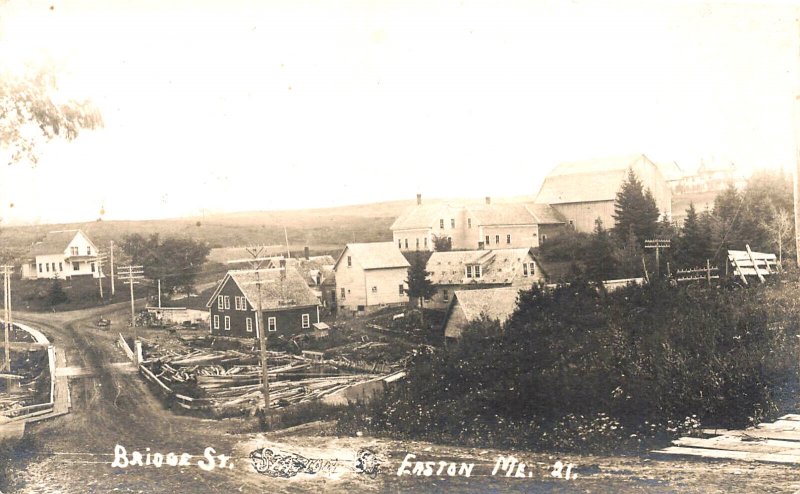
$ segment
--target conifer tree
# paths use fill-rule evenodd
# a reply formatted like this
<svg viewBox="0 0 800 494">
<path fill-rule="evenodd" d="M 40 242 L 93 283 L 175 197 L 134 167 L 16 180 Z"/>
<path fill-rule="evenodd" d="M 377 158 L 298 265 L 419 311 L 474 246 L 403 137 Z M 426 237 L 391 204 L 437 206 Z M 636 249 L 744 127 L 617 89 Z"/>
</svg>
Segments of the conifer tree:
<svg viewBox="0 0 800 494">
<path fill-rule="evenodd" d="M 654 198 L 649 189 L 645 190 L 642 183 L 631 168 L 627 177 L 616 197 L 614 206 L 615 212 L 613 216 L 616 221 L 612 231 L 619 242 L 627 242 L 629 235 L 633 233 L 639 243 L 643 244 L 645 240 L 654 238 L 658 230 L 659 211 Z"/>
</svg>

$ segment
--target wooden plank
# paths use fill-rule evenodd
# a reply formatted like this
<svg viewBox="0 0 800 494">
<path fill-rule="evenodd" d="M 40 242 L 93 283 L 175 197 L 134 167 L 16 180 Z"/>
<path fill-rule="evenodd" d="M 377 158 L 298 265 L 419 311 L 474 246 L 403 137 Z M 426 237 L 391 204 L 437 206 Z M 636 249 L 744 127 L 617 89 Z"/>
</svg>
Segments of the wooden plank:
<svg viewBox="0 0 800 494">
<path fill-rule="evenodd" d="M 779 430 L 800 430 L 800 421 L 790 420 L 779 420 L 769 423 L 762 423 L 758 424 L 758 429 Z"/>
<path fill-rule="evenodd" d="M 720 436 L 714 438 L 706 439 L 686 437 L 673 441 L 673 445 L 686 447 L 740 451 L 763 453 L 790 454 L 800 454 L 800 442 L 763 439 L 755 441 L 745 440 L 740 437 Z"/>
<path fill-rule="evenodd" d="M 773 439 L 791 441 L 800 441 L 800 431 L 777 431 L 757 429 L 750 429 L 746 430 L 735 430 L 725 431 L 723 435 L 734 436 L 767 439 Z"/>
<path fill-rule="evenodd" d="M 748 283 L 744 273 L 743 274 L 742 269 L 739 264 L 737 260 L 735 258 L 731 260 L 736 268 L 736 272 L 740 277 L 740 278 L 745 285 L 749 284 Z"/>
<path fill-rule="evenodd" d="M 764 462 L 777 463 L 800 464 L 800 454 L 753 453 L 744 451 L 733 451 L 672 446 L 661 450 L 653 451 L 653 453 L 674 455 L 691 456 L 695 456 L 712 459 L 721 459 Z"/>
</svg>

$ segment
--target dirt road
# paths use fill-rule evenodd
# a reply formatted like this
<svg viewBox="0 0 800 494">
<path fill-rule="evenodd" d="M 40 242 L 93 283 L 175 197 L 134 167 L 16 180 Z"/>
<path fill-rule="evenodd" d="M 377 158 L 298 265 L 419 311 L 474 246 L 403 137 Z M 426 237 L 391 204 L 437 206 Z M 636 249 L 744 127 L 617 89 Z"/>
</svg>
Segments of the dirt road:
<svg viewBox="0 0 800 494">
<path fill-rule="evenodd" d="M 46 314 L 19 314 L 16 319 L 41 329 L 53 343 L 66 349 L 67 366 L 84 368 L 87 374 L 70 380 L 72 413 L 28 427 L 26 437 L 11 458 L 11 479 L 2 492 L 68 493 L 107 492 L 177 493 L 234 492 L 702 492 L 795 492 L 800 490 L 800 472 L 789 466 L 729 462 L 667 461 L 638 457 L 555 456 L 537 453 L 512 452 L 527 465 L 523 477 L 506 477 L 504 470 L 492 475 L 498 457 L 513 454 L 508 452 L 448 447 L 426 443 L 391 441 L 364 437 L 340 438 L 317 435 L 320 426 L 266 436 L 246 433 L 246 421 L 230 419 L 217 421 L 180 416 L 164 408 L 138 375 L 125 368 L 123 355 L 114 345 L 115 331 L 101 332 L 93 324 L 101 310 L 93 310 L 70 313 Z M 309 458 L 339 458 L 338 474 L 293 472 L 280 479 L 254 472 L 249 453 L 264 446 Z M 359 449 L 373 452 L 382 464 L 377 476 L 355 473 L 351 459 Z M 125 461 L 131 462 L 133 450 L 143 453 L 142 465 L 119 466 L 122 456 L 114 457 L 117 445 L 125 448 Z M 169 466 L 167 453 L 192 455 L 186 465 Z M 214 455 L 213 462 L 203 456 L 208 447 L 231 458 L 223 460 Z M 551 475 L 558 460 L 564 464 L 561 479 Z M 463 476 L 462 464 L 474 464 L 469 477 Z M 163 465 L 155 467 L 155 453 L 160 453 Z M 563 478 L 570 463 L 572 478 Z M 424 462 L 433 462 L 427 476 Z M 149 451 L 152 462 L 146 465 Z"/>
</svg>

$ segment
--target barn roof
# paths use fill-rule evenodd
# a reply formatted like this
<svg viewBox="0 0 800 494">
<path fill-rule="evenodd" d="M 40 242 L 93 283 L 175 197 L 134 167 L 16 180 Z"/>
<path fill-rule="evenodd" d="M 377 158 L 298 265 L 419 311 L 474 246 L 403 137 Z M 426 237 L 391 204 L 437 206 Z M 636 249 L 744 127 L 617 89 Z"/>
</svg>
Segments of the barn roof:
<svg viewBox="0 0 800 494">
<path fill-rule="evenodd" d="M 527 204 L 527 208 L 529 209 L 536 219 L 536 224 L 566 224 L 566 219 L 561 214 L 552 207 L 547 204 Z"/>
<path fill-rule="evenodd" d="M 423 228 L 430 228 L 439 218 L 444 217 L 443 212 L 447 210 L 447 206 L 442 204 L 419 204 L 409 208 L 394 221 L 390 228 L 392 230 L 399 230 Z"/>
<path fill-rule="evenodd" d="M 341 261 L 345 253 L 349 251 L 351 256 L 356 259 L 363 269 L 408 268 L 410 265 L 394 242 L 375 242 L 373 243 L 352 243 L 347 245 L 337 260 L 334 269 L 336 268 Z"/>
<path fill-rule="evenodd" d="M 262 309 L 269 310 L 302 306 L 318 305 L 318 298 L 306 283 L 303 278 L 293 266 L 282 268 L 251 270 L 233 270 L 228 272 L 208 301 L 207 307 L 211 307 L 222 288 L 230 280 L 234 281 L 253 308 L 257 307 L 259 290 L 257 282 L 261 281 L 261 299 Z"/>
<path fill-rule="evenodd" d="M 31 249 L 30 256 L 60 254 L 64 253 L 77 234 L 84 234 L 79 230 L 64 230 L 62 231 L 55 231 L 47 233 L 43 240 L 34 244 Z"/>
<path fill-rule="evenodd" d="M 616 196 L 627 176 L 627 169 L 643 165 L 658 167 L 643 154 L 611 158 L 606 158 L 584 161 L 562 163 L 552 170 L 545 179 L 536 198 L 536 203 L 543 204 L 558 204 L 582 202 L 611 201 L 615 200 Z"/>
<path fill-rule="evenodd" d="M 513 249 L 434 252 L 426 265 L 426 270 L 430 272 L 430 279 L 434 285 L 497 284 L 511 284 L 519 275 L 521 262 L 527 262 L 531 250 L 527 248 Z M 465 266 L 481 264 L 481 278 L 466 278 Z"/>
</svg>

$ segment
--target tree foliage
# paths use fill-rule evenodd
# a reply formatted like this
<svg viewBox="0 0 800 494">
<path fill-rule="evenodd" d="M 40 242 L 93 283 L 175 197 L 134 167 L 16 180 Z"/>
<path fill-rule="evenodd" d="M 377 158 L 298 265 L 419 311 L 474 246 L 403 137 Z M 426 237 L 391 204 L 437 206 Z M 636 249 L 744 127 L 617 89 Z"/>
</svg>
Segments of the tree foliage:
<svg viewBox="0 0 800 494">
<path fill-rule="evenodd" d="M 604 227 L 600 218 L 595 219 L 595 229 L 590 239 L 584 260 L 586 266 L 585 273 L 586 277 L 593 281 L 601 281 L 611 279 L 616 277 L 619 265 L 613 238 Z"/>
<path fill-rule="evenodd" d="M 645 190 L 642 183 L 631 168 L 627 177 L 616 197 L 614 207 L 615 211 L 613 216 L 616 221 L 612 231 L 617 239 L 622 242 L 626 242 L 630 234 L 634 234 L 638 242 L 643 244 L 644 240 L 654 238 L 658 230 L 658 222 L 660 214 L 653 196 L 649 189 Z"/>
<path fill-rule="evenodd" d="M 434 250 L 438 252 L 444 252 L 452 250 L 452 238 L 445 236 L 439 236 L 433 235 L 433 240 Z"/>
<path fill-rule="evenodd" d="M 39 157 L 38 146 L 57 137 L 72 140 L 76 138 L 82 129 L 93 129 L 103 126 L 103 121 L 99 111 L 89 100 L 79 101 L 71 100 L 61 101 L 58 96 L 58 89 L 54 73 L 50 70 L 40 68 L 22 76 L 0 71 L 0 145 L 9 150 L 11 154 L 11 163 L 26 161 L 36 165 Z"/>
<path fill-rule="evenodd" d="M 426 269 L 426 264 L 429 257 L 420 253 L 412 253 L 408 256 L 409 264 L 408 273 L 406 281 L 408 288 L 408 293 L 409 297 L 419 299 L 420 301 L 431 297 L 435 292 L 435 288 L 429 278 L 430 273 Z"/>
<path fill-rule="evenodd" d="M 65 303 L 69 301 L 69 298 L 63 289 L 61 279 L 55 278 L 51 284 L 47 297 L 47 303 L 51 306 L 53 306 Z"/>
<path fill-rule="evenodd" d="M 210 250 L 207 244 L 188 238 L 171 237 L 162 241 L 157 233 L 147 237 L 137 234 L 124 236 L 120 246 L 132 264 L 144 266 L 144 275 L 148 278 L 162 281 L 162 292 L 169 294 L 180 292 L 188 294 L 193 292 L 196 275 L 206 260 Z"/>
<path fill-rule="evenodd" d="M 704 267 L 707 260 L 714 256 L 711 247 L 711 228 L 708 214 L 704 213 L 702 217 L 697 214 L 694 204 L 690 203 L 680 236 L 675 247 L 678 253 L 675 257 L 681 267 L 691 268 L 696 267 Z"/>
</svg>

